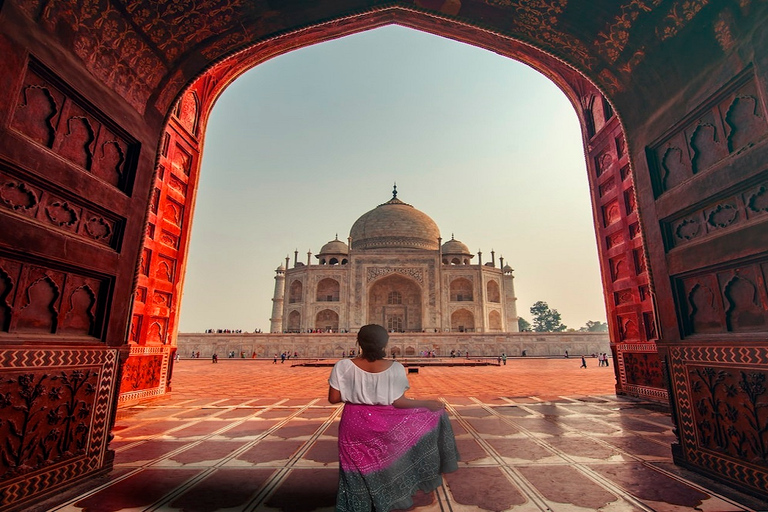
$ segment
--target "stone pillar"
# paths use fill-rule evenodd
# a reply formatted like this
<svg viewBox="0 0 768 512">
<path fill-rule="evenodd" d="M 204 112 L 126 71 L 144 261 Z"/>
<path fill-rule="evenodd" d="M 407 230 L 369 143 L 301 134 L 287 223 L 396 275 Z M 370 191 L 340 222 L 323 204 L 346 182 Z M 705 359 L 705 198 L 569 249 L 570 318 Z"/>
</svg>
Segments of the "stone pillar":
<svg viewBox="0 0 768 512">
<path fill-rule="evenodd" d="M 514 282 L 513 269 L 508 266 L 503 269 L 503 275 L 502 280 L 504 299 L 505 326 L 504 327 L 507 332 L 519 332 L 519 328 L 516 304 L 516 298 L 514 290 Z"/>
<path fill-rule="evenodd" d="M 283 315 L 285 286 L 285 269 L 282 265 L 276 269 L 275 284 L 273 299 L 272 318 L 270 318 L 270 333 L 279 333 L 283 332 Z"/>
</svg>

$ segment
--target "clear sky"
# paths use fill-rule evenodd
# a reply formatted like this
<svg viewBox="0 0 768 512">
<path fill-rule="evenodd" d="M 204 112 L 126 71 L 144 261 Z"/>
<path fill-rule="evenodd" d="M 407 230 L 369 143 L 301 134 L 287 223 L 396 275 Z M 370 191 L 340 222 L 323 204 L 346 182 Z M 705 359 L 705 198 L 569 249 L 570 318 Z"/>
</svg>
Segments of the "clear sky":
<svg viewBox="0 0 768 512">
<path fill-rule="evenodd" d="M 306 263 L 308 250 L 314 254 L 337 234 L 345 242 L 355 219 L 391 198 L 392 184 L 397 181 L 398 198 L 427 214 L 437 223 L 444 241 L 453 235 L 489 262 L 491 249 L 514 268 L 519 315 L 531 321 L 530 306 L 541 299 L 560 312 L 567 327 L 579 328 L 589 320 L 606 321 L 584 157 L 577 117 L 565 95 L 545 77 L 525 65 L 475 47 L 393 25 L 295 51 L 257 66 L 236 80 L 216 102 L 207 130 L 180 319 L 180 332 L 198 332 L 211 328 L 269 331 L 275 270 L 297 248 L 300 261 Z"/>
</svg>

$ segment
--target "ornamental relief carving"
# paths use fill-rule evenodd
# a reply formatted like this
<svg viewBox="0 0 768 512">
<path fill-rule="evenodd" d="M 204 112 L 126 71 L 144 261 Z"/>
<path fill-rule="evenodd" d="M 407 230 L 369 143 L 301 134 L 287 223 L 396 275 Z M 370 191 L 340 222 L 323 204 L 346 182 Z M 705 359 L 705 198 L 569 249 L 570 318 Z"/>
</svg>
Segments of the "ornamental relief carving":
<svg viewBox="0 0 768 512">
<path fill-rule="evenodd" d="M 0 200 L 8 207 L 16 211 L 18 211 L 34 213 L 33 209 L 39 204 L 40 191 L 35 190 L 25 183 L 18 181 L 12 180 L 4 182 L 0 188 Z"/>
<path fill-rule="evenodd" d="M 31 59 L 20 98 L 14 109 L 12 127 L 37 143 L 50 149 L 73 164 L 125 192 L 130 185 L 127 179 L 133 169 L 126 169 L 126 163 L 132 160 L 128 157 L 136 151 L 136 144 L 128 135 L 119 135 L 116 125 L 94 107 L 73 99 L 77 95 L 61 82 L 52 72 L 36 61 Z"/>
<path fill-rule="evenodd" d="M 685 315 L 684 329 L 686 334 L 763 331 L 768 324 L 768 315 L 765 308 L 768 303 L 768 293 L 763 276 L 768 272 L 768 262 L 763 261 L 734 268 L 727 268 L 684 278 L 678 281 L 678 297 Z"/>
<path fill-rule="evenodd" d="M 763 184 L 756 191 L 748 193 L 748 199 L 747 204 L 749 211 L 760 214 L 768 212 L 768 184 Z"/>
<path fill-rule="evenodd" d="M 723 159 L 753 145 L 768 134 L 768 124 L 762 113 L 763 109 L 752 72 L 750 70 L 729 94 L 717 93 L 704 103 L 704 107 L 687 119 L 681 129 L 665 137 L 650 149 L 655 169 L 653 173 L 655 191 L 658 196 L 671 189 L 697 174 L 705 171 Z M 718 96 L 723 99 L 717 101 Z"/>
<path fill-rule="evenodd" d="M 85 208 L 75 200 L 65 199 L 57 195 L 52 194 L 42 186 L 37 186 L 15 178 L 12 169 L 0 170 L 0 207 L 4 207 L 31 218 L 38 222 L 56 226 L 67 231 L 73 235 L 89 239 L 114 248 L 119 240 L 117 227 L 120 222 L 116 217 L 110 218 Z"/>
<path fill-rule="evenodd" d="M 764 467 L 768 466 L 768 443 L 765 436 L 768 431 L 768 389 L 766 385 L 768 373 L 761 368 L 749 367 L 726 369 L 710 366 L 691 365 L 685 369 L 690 383 L 691 404 L 690 411 L 697 434 L 696 438 L 700 447 L 723 455 L 741 458 Z"/>
<path fill-rule="evenodd" d="M 4 441 L 0 449 L 0 478 L 7 479 L 43 468 L 50 465 L 86 455 L 93 435 L 94 417 L 103 415 L 97 411 L 98 387 L 98 372 L 90 370 L 70 369 L 51 369 L 50 371 L 33 373 L 29 370 L 6 372 L 0 386 L 0 408 L 4 420 L 0 426 Z"/>
<path fill-rule="evenodd" d="M 696 211 L 683 216 L 675 217 L 664 223 L 667 228 L 669 249 L 687 244 L 691 241 L 709 234 L 731 230 L 741 225 L 745 222 L 768 213 L 768 182 L 764 182 L 758 185 L 747 188 L 721 200 L 707 204 Z"/>
<path fill-rule="evenodd" d="M 102 217 L 91 216 L 85 223 L 84 227 L 85 229 L 85 233 L 95 240 L 102 240 L 109 239 L 113 231 L 112 223 L 111 223 Z"/>
<path fill-rule="evenodd" d="M 429 250 L 435 250 L 437 245 L 436 240 L 426 240 L 421 238 L 411 237 L 378 237 L 376 238 L 369 238 L 359 241 L 352 240 L 353 249 L 382 248 L 380 247 L 404 247 L 402 246 L 414 247 Z"/>
<path fill-rule="evenodd" d="M 80 217 L 80 211 L 77 210 L 71 207 L 68 202 L 64 201 L 53 200 L 45 207 L 46 214 L 49 220 L 58 227 L 67 228 L 74 228 Z"/>
<path fill-rule="evenodd" d="M 422 284 L 424 283 L 424 279 L 423 270 L 418 268 L 400 267 L 368 267 L 366 270 L 366 282 L 368 283 L 374 280 L 394 273 L 403 275 L 409 277 Z"/>
</svg>

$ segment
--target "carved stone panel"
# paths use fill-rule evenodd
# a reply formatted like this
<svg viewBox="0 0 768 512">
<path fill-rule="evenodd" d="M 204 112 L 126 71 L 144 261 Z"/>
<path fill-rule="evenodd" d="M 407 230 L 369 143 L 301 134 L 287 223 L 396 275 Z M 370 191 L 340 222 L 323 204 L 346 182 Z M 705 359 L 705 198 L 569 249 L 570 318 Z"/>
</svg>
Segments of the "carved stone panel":
<svg viewBox="0 0 768 512">
<path fill-rule="evenodd" d="M 727 232 L 737 229 L 756 219 L 763 217 L 768 213 L 768 182 L 764 178 L 756 185 L 747 183 L 742 189 L 725 197 L 705 204 L 692 212 L 670 218 L 662 223 L 665 229 L 668 249 L 688 244 L 710 234 Z"/>
<path fill-rule="evenodd" d="M 727 267 L 690 276 L 676 280 L 681 311 L 684 315 L 683 325 L 685 334 L 696 334 L 764 331 L 768 325 L 768 289 L 766 289 L 766 267 L 768 263 L 760 261 L 736 267 Z"/>
<path fill-rule="evenodd" d="M 753 72 L 751 71 L 741 77 L 730 88 L 720 92 L 682 122 L 682 127 L 664 137 L 652 146 L 649 152 L 656 196 L 676 187 L 689 178 L 706 171 L 725 158 L 754 144 L 768 135 L 768 124 L 766 120 L 765 108 L 758 94 Z"/>
<path fill-rule="evenodd" d="M 621 219 L 621 213 L 618 201 L 613 200 L 602 207 L 603 219 L 603 223 L 604 227 L 607 227 Z"/>
<path fill-rule="evenodd" d="M 0 416 L 4 419 L 0 424 L 0 475 L 0 493 L 3 497 L 3 507 L 11 506 L 54 486 L 79 478 L 102 467 L 107 453 L 108 416 L 116 384 L 117 366 L 117 352 L 113 350 L 58 350 L 47 348 L 43 350 L 0 350 Z"/>
<path fill-rule="evenodd" d="M 638 353 L 634 352 L 622 351 L 622 361 L 626 375 L 627 383 L 634 385 L 656 388 L 662 388 L 663 386 L 661 366 L 658 354 L 646 352 Z"/>
<path fill-rule="evenodd" d="M 167 345 L 161 346 L 154 346 L 132 345 L 129 356 L 125 362 L 118 401 L 120 405 L 127 404 L 153 397 L 163 395 L 170 388 L 171 356 L 175 348 Z"/>
<path fill-rule="evenodd" d="M 30 63 L 11 122 L 13 128 L 35 142 L 50 149 L 79 168 L 90 173 L 122 191 L 127 192 L 131 190 L 138 145 L 135 140 L 120 131 L 115 124 L 94 107 L 82 100 L 52 72 L 33 59 Z"/>
<path fill-rule="evenodd" d="M 25 80 L 14 114 L 12 122 L 12 127 L 39 144 L 50 148 L 53 143 L 65 98 L 64 94 L 41 77 L 33 73 L 29 73 Z"/>
<path fill-rule="evenodd" d="M 46 227 L 51 226 L 81 238 L 114 248 L 119 245 L 124 220 L 112 213 L 84 205 L 82 200 L 52 191 L 51 185 L 39 179 L 18 176 L 18 171 L 0 165 L 0 205 L 14 213 L 33 219 Z"/>
<path fill-rule="evenodd" d="M 677 413 L 680 423 L 687 427 L 680 430 L 680 444 L 687 460 L 727 479 L 747 483 L 757 489 L 768 489 L 768 391 L 766 384 L 768 377 L 768 351 L 763 347 L 731 347 L 727 346 L 693 347 L 680 346 L 670 348 L 671 379 L 677 398 Z"/>
<path fill-rule="evenodd" d="M 0 258 L 0 332 L 13 332 L 35 334 L 58 334 L 64 336 L 89 336 L 99 338 L 104 322 L 104 306 L 107 290 L 103 280 L 84 276 L 73 272 L 64 272 L 36 265 L 31 265 L 5 258 Z"/>
</svg>

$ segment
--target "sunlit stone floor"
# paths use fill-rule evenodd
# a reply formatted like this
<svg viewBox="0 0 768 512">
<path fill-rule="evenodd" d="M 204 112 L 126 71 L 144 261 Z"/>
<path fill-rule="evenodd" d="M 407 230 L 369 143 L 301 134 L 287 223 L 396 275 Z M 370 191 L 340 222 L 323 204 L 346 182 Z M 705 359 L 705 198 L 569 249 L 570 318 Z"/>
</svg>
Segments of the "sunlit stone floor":
<svg viewBox="0 0 768 512">
<path fill-rule="evenodd" d="M 412 397 L 439 397 L 446 402 L 462 459 L 459 471 L 445 476 L 444 485 L 434 493 L 418 496 L 413 510 L 421 512 L 444 511 L 705 511 L 768 510 L 768 505 L 672 465 L 669 446 L 674 441 L 668 412 L 654 404 L 613 395 L 613 368 L 598 368 L 594 359 L 586 370 L 578 368 L 580 360 L 511 359 L 506 366 L 420 368 L 419 374 L 409 374 Z M 114 511 L 325 511 L 334 509 L 338 464 L 336 441 L 341 408 L 326 402 L 328 368 L 292 367 L 293 361 L 275 365 L 270 361 L 224 359 L 215 365 L 205 360 L 183 360 L 175 365 L 172 396 L 120 410 L 111 447 L 117 452 L 113 471 L 94 488 L 48 510 L 101 512 Z"/>
</svg>

